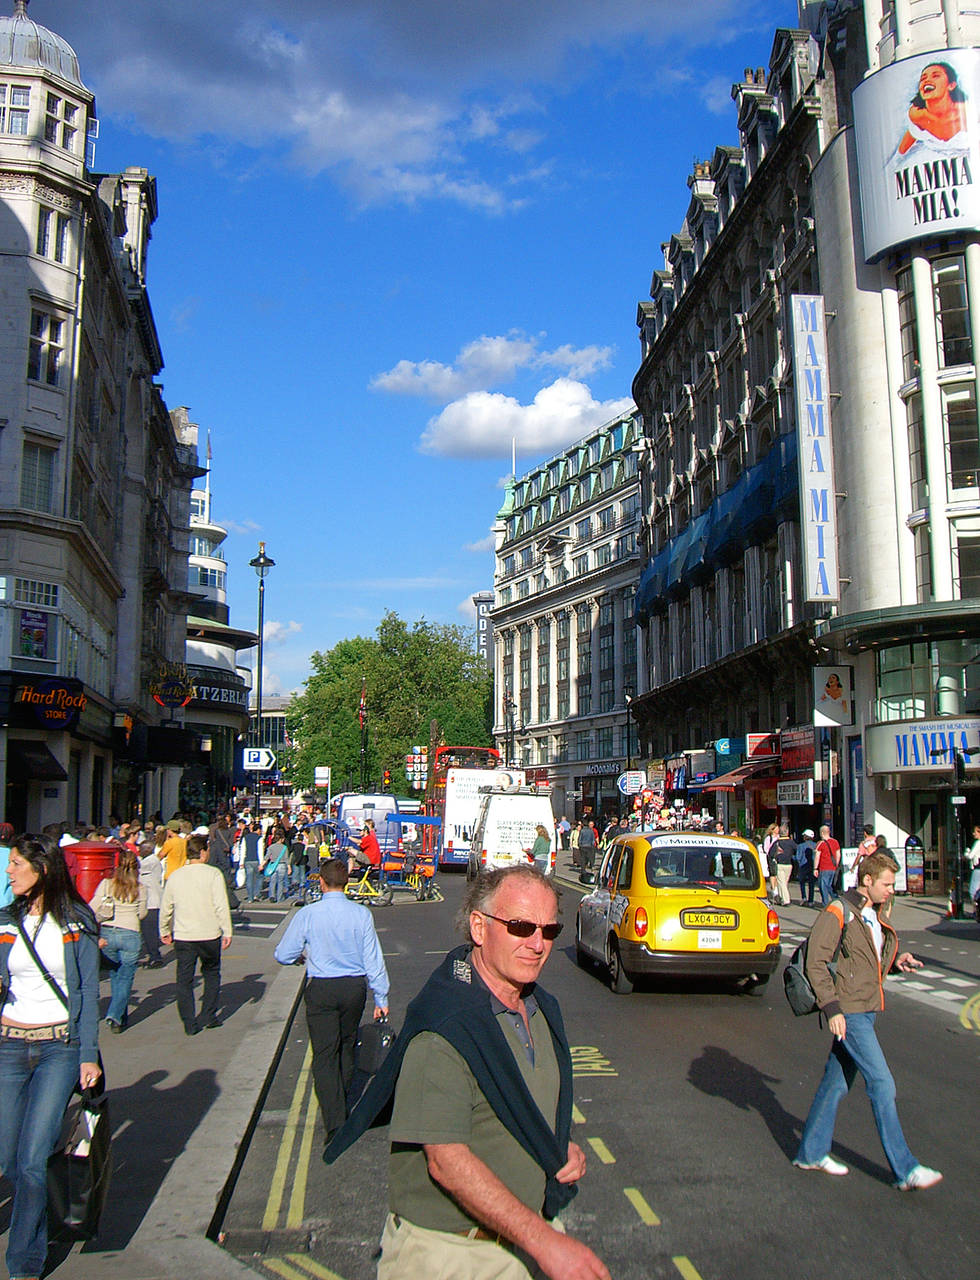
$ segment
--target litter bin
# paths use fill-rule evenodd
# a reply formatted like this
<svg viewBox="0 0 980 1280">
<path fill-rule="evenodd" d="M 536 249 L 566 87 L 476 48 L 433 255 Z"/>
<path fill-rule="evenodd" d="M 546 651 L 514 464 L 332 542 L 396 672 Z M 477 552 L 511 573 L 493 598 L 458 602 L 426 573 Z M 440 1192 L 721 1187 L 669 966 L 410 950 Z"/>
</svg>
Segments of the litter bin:
<svg viewBox="0 0 980 1280">
<path fill-rule="evenodd" d="M 70 846 L 70 851 L 77 860 L 77 871 L 75 875 L 75 884 L 78 891 L 86 901 L 90 901 L 100 882 L 115 869 L 119 849 L 117 845 L 91 841 L 80 841 Z"/>
</svg>

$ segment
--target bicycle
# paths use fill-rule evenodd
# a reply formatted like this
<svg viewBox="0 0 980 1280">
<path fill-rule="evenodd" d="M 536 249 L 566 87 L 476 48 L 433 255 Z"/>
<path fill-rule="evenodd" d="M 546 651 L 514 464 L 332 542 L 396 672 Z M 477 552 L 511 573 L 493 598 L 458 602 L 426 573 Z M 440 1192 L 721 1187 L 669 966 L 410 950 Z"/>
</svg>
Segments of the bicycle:
<svg viewBox="0 0 980 1280">
<path fill-rule="evenodd" d="M 371 906 L 389 906 L 393 900 L 393 890 L 379 867 L 366 866 L 355 870 L 355 878 L 349 880 L 344 890 L 346 895 L 356 901 Z"/>
</svg>

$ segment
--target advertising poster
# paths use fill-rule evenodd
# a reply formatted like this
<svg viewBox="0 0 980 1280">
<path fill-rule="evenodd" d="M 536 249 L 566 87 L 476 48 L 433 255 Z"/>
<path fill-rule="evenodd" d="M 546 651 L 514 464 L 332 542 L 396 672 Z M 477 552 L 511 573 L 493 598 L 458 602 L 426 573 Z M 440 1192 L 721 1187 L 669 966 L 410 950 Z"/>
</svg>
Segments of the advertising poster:
<svg viewBox="0 0 980 1280">
<path fill-rule="evenodd" d="M 853 668 L 849 666 L 815 667 L 813 671 L 814 693 L 814 724 L 821 727 L 848 726 L 854 724 L 853 703 Z"/>
<path fill-rule="evenodd" d="M 48 614 L 42 611 L 23 609 L 20 613 L 20 639 L 19 650 L 20 656 L 35 659 L 48 659 Z"/>
<path fill-rule="evenodd" d="M 980 227 L 980 52 L 976 49 L 948 49 L 897 61 L 863 81 L 853 93 L 854 119 L 866 261 L 870 262 L 895 245 L 943 234 L 960 234 Z"/>
</svg>

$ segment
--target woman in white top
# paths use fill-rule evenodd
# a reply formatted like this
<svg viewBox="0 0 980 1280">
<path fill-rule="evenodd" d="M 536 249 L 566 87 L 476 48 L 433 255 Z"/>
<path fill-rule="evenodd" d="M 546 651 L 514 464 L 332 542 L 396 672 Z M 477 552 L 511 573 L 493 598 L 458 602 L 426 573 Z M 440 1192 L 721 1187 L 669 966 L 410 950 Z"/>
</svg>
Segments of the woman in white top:
<svg viewBox="0 0 980 1280">
<path fill-rule="evenodd" d="M 34 1280 L 42 1274 L 47 1256 L 47 1162 L 59 1136 L 65 1107 L 77 1083 L 85 1089 L 95 1084 L 101 1073 L 98 1063 L 98 965 L 97 926 L 91 912 L 72 884 L 61 849 L 48 837 L 24 835 L 14 838 L 7 869 L 15 899 L 0 911 L 0 1066 L 0 1167 L 14 1189 L 6 1258 L 11 1280 Z"/>
<path fill-rule="evenodd" d="M 124 847 L 121 851 L 113 876 L 100 882 L 90 903 L 101 925 L 100 948 L 112 965 L 110 977 L 111 995 L 105 1021 L 111 1032 L 119 1033 L 124 1030 L 128 1020 L 127 1009 L 141 947 L 140 922 L 147 914 L 147 896 L 145 888 L 140 884 L 139 859 L 130 849 Z"/>
</svg>

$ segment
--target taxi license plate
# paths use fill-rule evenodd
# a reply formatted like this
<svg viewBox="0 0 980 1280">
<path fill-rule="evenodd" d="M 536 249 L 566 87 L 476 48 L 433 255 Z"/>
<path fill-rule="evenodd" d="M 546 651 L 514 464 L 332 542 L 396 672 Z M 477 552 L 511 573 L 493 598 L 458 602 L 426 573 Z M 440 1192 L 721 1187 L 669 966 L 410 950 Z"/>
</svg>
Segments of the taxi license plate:
<svg viewBox="0 0 980 1280">
<path fill-rule="evenodd" d="M 692 929 L 708 929 L 715 930 L 736 928 L 738 921 L 737 914 L 733 911 L 713 909 L 698 910 L 694 909 L 686 909 L 681 914 L 681 927 Z"/>
<path fill-rule="evenodd" d="M 714 950 L 722 948 L 722 935 L 720 931 L 714 931 L 700 930 L 698 933 L 698 949 L 707 949 Z"/>
</svg>

